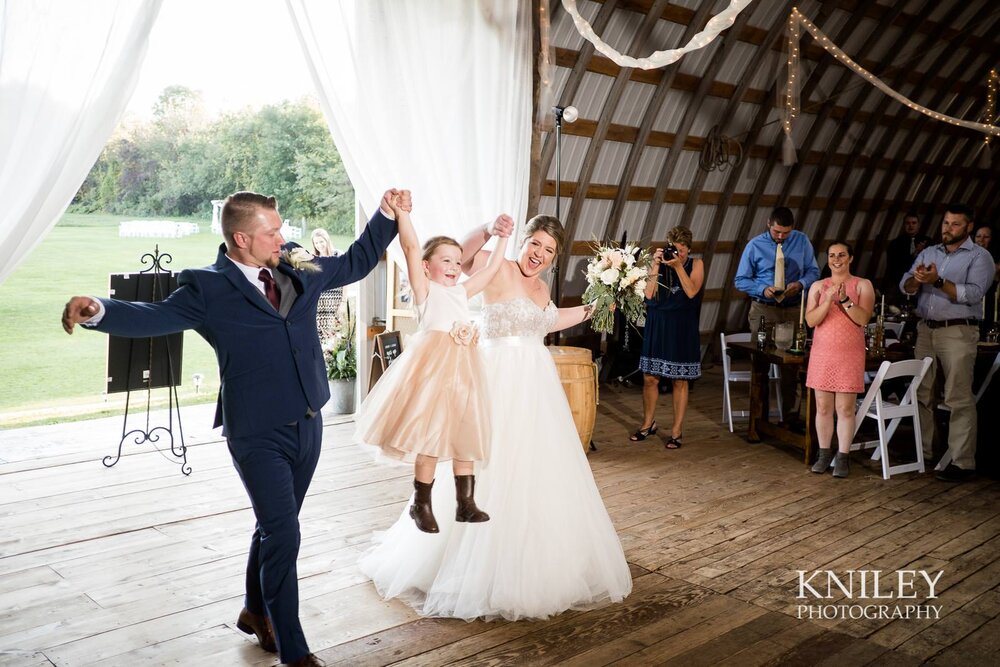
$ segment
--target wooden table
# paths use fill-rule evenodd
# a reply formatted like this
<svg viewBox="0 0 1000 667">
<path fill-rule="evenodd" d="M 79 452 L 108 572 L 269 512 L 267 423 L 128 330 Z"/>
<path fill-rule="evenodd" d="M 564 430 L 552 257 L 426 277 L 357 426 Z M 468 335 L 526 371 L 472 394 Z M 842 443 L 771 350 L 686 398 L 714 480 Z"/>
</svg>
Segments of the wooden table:
<svg viewBox="0 0 1000 667">
<path fill-rule="evenodd" d="M 752 443 L 760 442 L 763 436 L 775 441 L 803 450 L 805 464 L 809 465 L 814 443 L 813 421 L 815 413 L 811 392 L 806 389 L 804 384 L 808 355 L 789 354 L 771 346 L 759 351 L 754 343 L 733 342 L 727 345 L 748 353 L 751 362 L 750 402 L 747 440 Z M 795 373 L 801 389 L 803 413 L 802 421 L 793 425 L 790 420 L 783 423 L 769 421 L 769 372 L 771 364 L 779 365 L 783 377 L 788 373 Z"/>
</svg>

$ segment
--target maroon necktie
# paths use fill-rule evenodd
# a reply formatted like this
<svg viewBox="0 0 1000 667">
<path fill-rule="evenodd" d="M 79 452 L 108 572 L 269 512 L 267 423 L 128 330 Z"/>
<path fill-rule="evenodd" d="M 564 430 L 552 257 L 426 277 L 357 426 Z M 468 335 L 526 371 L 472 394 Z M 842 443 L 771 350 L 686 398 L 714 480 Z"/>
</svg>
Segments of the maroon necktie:
<svg viewBox="0 0 1000 667">
<path fill-rule="evenodd" d="M 259 279 L 263 282 L 265 289 L 265 294 L 268 300 L 277 312 L 280 308 L 280 294 L 275 281 L 272 275 L 266 268 L 261 268 L 259 275 Z"/>
</svg>

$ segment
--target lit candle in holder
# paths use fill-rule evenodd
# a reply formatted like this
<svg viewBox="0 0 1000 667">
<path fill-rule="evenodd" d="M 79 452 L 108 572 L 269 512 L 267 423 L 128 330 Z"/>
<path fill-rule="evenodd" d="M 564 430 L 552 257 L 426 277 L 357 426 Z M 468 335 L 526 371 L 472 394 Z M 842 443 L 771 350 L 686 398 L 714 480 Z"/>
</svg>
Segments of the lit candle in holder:
<svg viewBox="0 0 1000 667">
<path fill-rule="evenodd" d="M 999 287 L 995 293 L 994 304 L 994 311 L 993 316 L 994 324 L 998 323 L 998 305 L 1000 305 L 1000 289 Z"/>
<path fill-rule="evenodd" d="M 800 327 L 804 325 L 804 305 L 807 297 L 804 293 L 800 300 L 800 318 L 799 323 Z"/>
<path fill-rule="evenodd" d="M 885 297 L 884 293 L 881 297 L 880 315 L 884 320 L 885 301 Z"/>
</svg>

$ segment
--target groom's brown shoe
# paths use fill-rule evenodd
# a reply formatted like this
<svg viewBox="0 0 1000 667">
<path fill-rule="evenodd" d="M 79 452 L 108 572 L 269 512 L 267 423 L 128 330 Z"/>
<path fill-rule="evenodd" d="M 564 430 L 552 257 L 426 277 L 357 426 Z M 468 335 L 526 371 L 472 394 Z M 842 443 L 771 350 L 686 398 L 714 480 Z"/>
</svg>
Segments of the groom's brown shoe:
<svg viewBox="0 0 1000 667">
<path fill-rule="evenodd" d="M 285 663 L 295 667 L 325 667 L 325 663 L 317 658 L 315 655 L 310 653 L 310 654 L 292 663 Z"/>
<path fill-rule="evenodd" d="M 276 643 L 269 619 L 265 616 L 252 613 L 245 608 L 243 608 L 239 615 L 237 623 L 237 628 L 247 634 L 256 634 L 260 647 L 266 651 L 273 653 L 277 652 Z"/>
</svg>

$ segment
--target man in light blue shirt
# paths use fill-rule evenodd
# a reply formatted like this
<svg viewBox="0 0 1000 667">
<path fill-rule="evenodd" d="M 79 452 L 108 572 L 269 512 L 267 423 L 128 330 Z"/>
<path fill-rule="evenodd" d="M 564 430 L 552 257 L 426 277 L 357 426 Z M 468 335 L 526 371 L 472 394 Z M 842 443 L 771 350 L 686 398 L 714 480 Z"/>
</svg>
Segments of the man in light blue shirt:
<svg viewBox="0 0 1000 667">
<path fill-rule="evenodd" d="M 992 281 L 994 266 L 990 252 L 974 244 L 970 236 L 973 229 L 973 214 L 970 208 L 959 203 L 947 206 L 941 228 L 942 242 L 924 249 L 917 257 L 913 266 L 900 280 L 900 289 L 907 295 L 917 295 L 917 313 L 921 319 L 917 327 L 916 358 L 931 357 L 935 359 L 917 392 L 925 458 L 930 458 L 935 427 L 933 410 L 940 400 L 933 393 L 938 366 L 944 375 L 944 403 L 950 411 L 948 444 L 952 462 L 936 476 L 939 480 L 956 482 L 965 481 L 974 475 L 977 438 L 977 411 L 972 385 L 979 333 L 979 318 L 982 311 L 981 302 Z"/>
<path fill-rule="evenodd" d="M 794 217 L 787 207 L 778 207 L 773 210 L 767 222 L 767 231 L 751 239 L 744 248 L 734 281 L 735 287 L 750 296 L 749 324 L 751 333 L 755 335 L 762 315 L 769 326 L 782 322 L 798 323 L 801 298 L 805 298 L 812 283 L 818 279 L 819 271 L 813 247 L 805 234 L 794 229 Z M 782 380 L 782 406 L 786 414 L 793 410 L 796 392 L 796 379 L 792 373 L 786 373 Z M 775 286 L 775 264 L 779 244 L 784 258 L 784 286 Z"/>
</svg>

